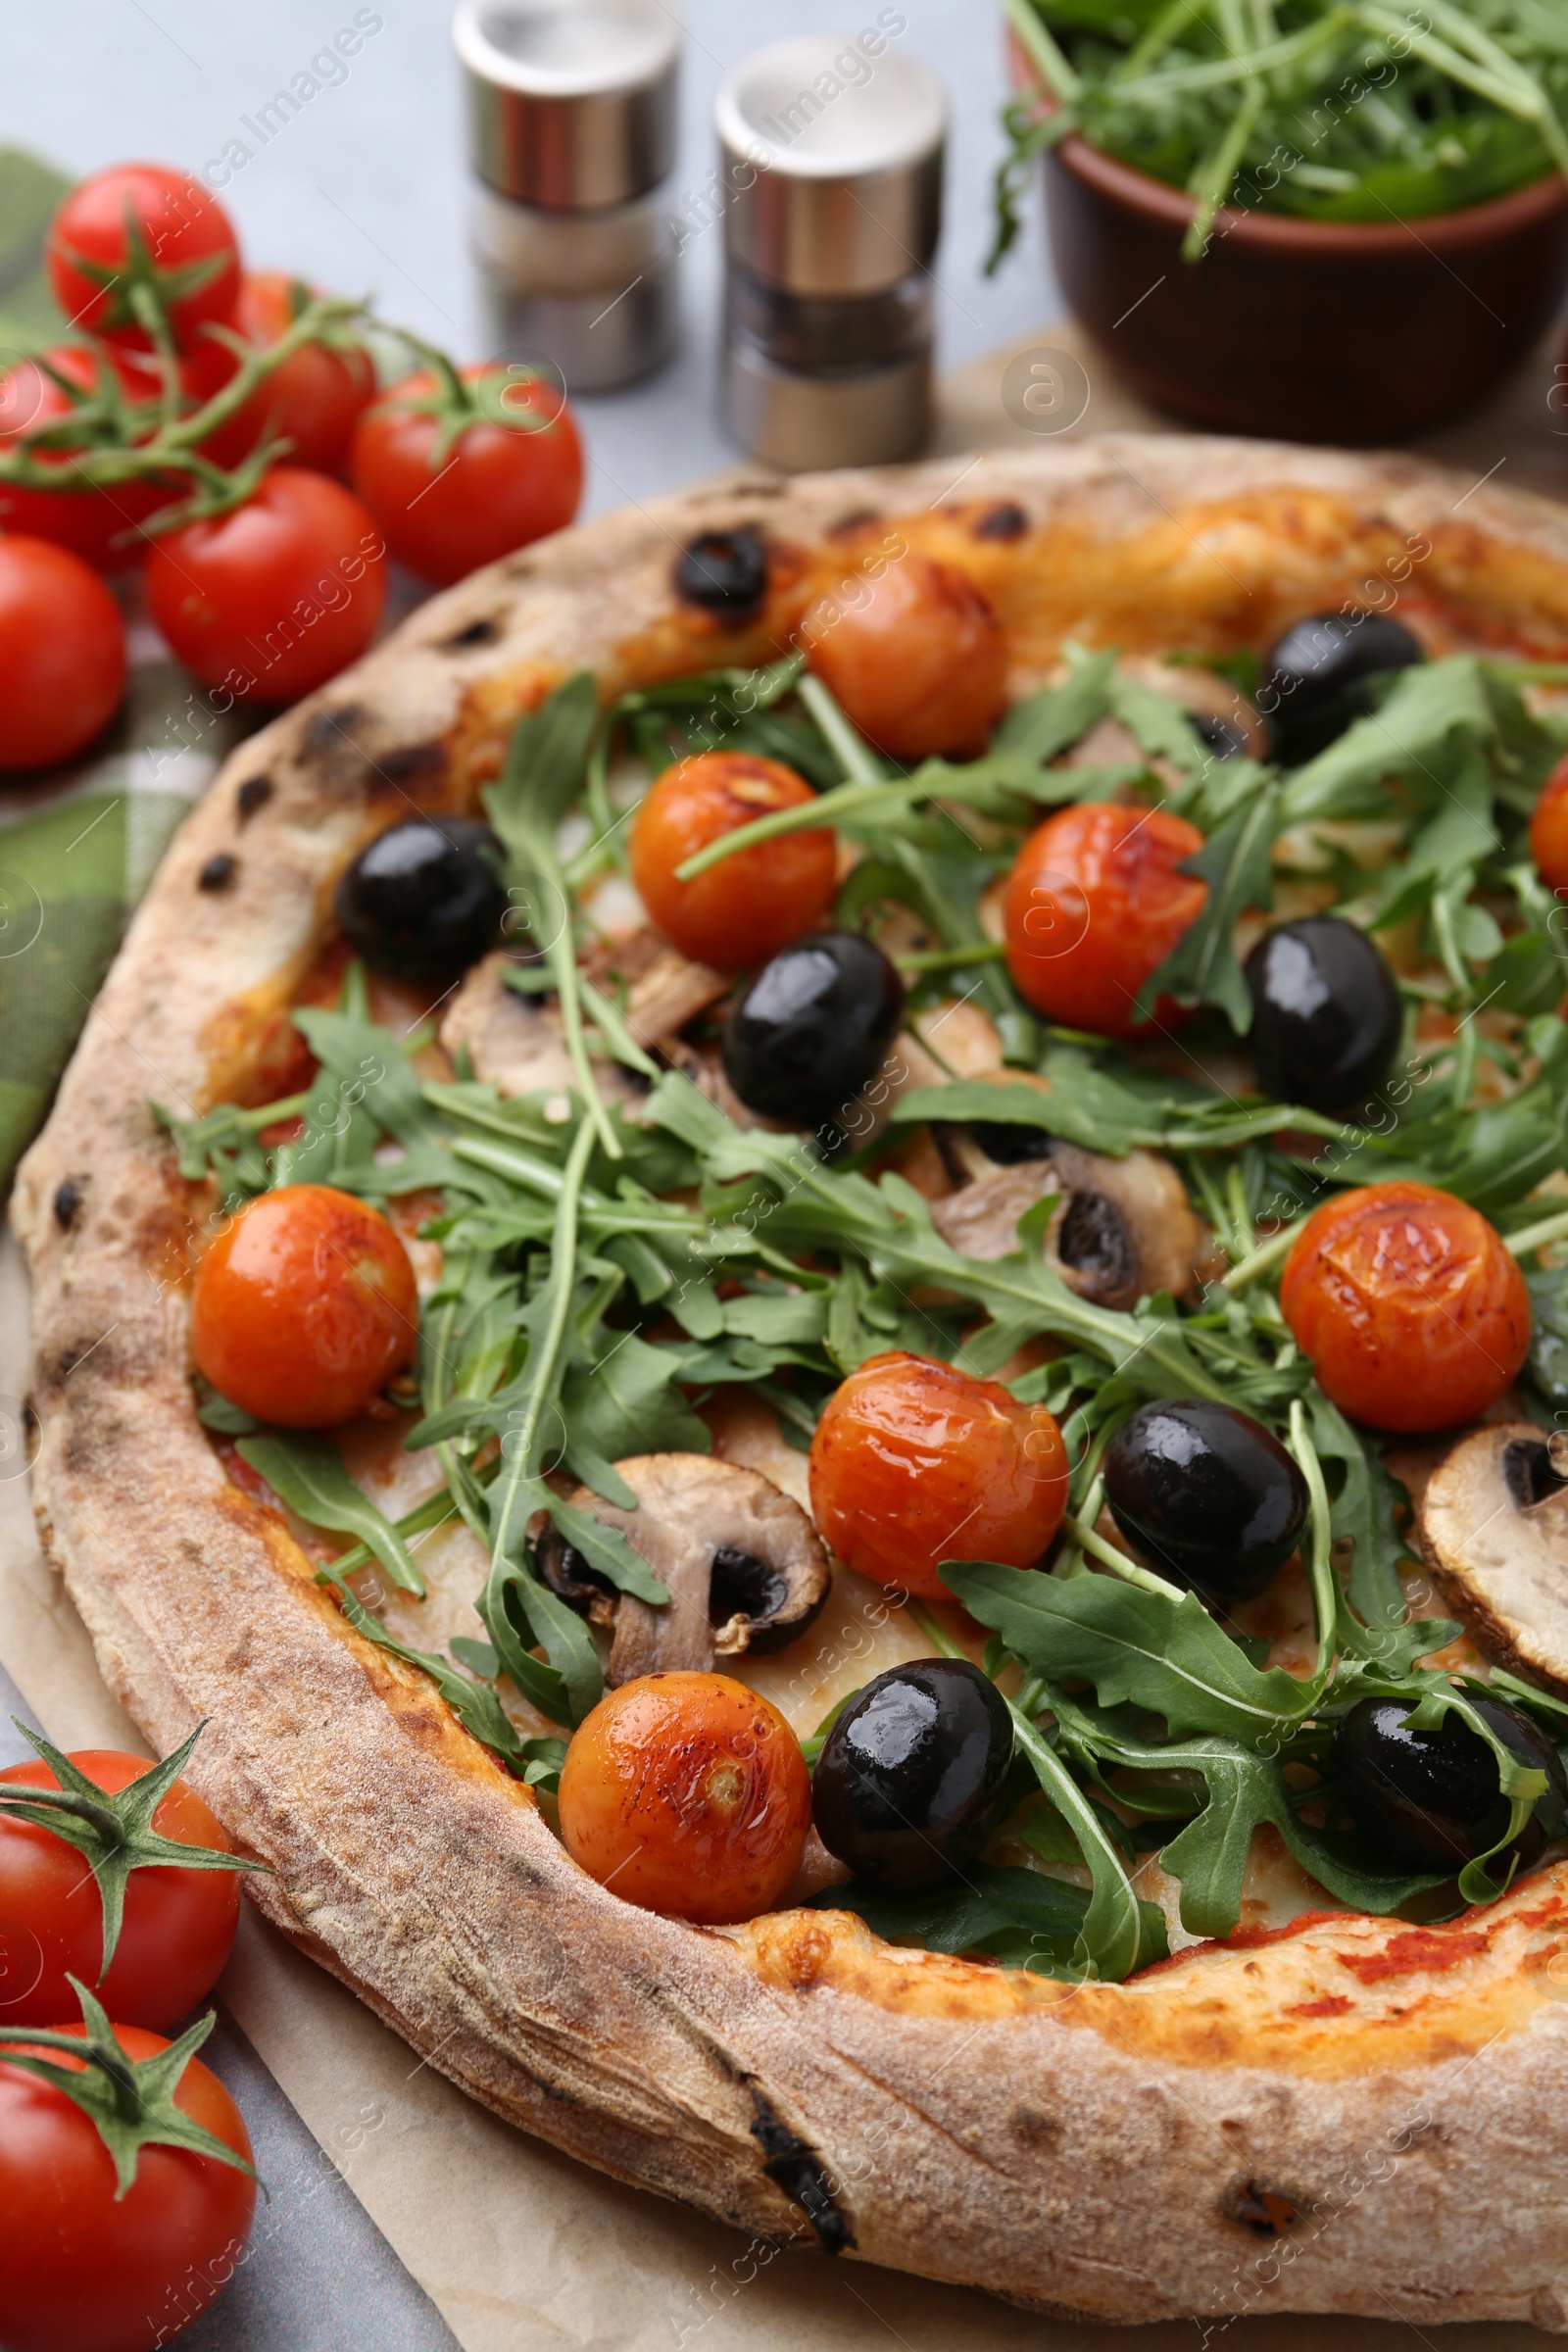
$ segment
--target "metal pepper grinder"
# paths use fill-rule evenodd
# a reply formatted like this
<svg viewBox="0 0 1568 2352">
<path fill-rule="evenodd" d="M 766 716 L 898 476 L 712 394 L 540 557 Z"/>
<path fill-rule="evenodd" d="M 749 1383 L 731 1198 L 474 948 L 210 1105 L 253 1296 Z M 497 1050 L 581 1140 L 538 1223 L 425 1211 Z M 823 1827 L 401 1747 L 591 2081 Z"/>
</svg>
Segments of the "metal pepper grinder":
<svg viewBox="0 0 1568 2352">
<path fill-rule="evenodd" d="M 750 454 L 788 470 L 886 462 L 911 455 L 927 438 L 931 416 L 933 258 L 940 230 L 947 104 L 941 84 L 921 62 L 896 48 L 892 31 L 874 28 L 856 36 L 812 33 L 771 45 L 745 61 L 720 86 L 715 111 L 727 193 L 723 382 L 726 422 Z M 879 24 L 904 29 L 905 18 L 885 9 Z"/>
<path fill-rule="evenodd" d="M 471 163 L 477 178 L 472 229 L 498 330 L 507 342 L 542 351 L 560 368 L 569 393 L 611 390 L 639 378 L 668 356 L 677 327 L 676 246 L 662 186 L 675 156 L 680 29 L 660 0 L 459 0 L 453 33 L 467 87 Z"/>
</svg>

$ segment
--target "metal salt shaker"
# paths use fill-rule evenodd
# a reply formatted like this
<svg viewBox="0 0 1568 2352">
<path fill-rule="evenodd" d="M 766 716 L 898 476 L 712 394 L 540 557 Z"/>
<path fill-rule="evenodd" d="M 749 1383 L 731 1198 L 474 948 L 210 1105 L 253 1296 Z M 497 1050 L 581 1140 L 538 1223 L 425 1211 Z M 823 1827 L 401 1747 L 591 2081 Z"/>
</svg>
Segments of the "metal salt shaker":
<svg viewBox="0 0 1568 2352">
<path fill-rule="evenodd" d="M 499 334 L 511 345 L 546 354 L 562 371 L 568 393 L 611 390 L 648 373 L 669 354 L 677 327 L 676 247 L 662 189 L 675 156 L 680 29 L 659 0 L 459 0 L 453 33 L 467 88 L 471 162 L 478 180 L 472 225 Z"/>
<path fill-rule="evenodd" d="M 724 80 L 715 104 L 727 197 L 723 389 L 728 429 L 752 455 L 790 470 L 892 461 L 918 451 L 930 429 L 932 362 L 932 261 L 940 230 L 947 102 L 934 74 L 895 45 L 907 21 L 896 9 L 884 7 L 876 26 L 858 35 L 808 34 L 757 52 Z"/>
</svg>

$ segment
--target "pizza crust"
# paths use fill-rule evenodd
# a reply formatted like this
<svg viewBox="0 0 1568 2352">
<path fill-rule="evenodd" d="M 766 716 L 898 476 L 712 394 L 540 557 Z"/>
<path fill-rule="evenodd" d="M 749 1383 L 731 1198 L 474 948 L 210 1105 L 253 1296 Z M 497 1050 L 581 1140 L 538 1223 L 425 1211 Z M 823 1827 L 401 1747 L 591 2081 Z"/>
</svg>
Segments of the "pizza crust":
<svg viewBox="0 0 1568 2352">
<path fill-rule="evenodd" d="M 1568 1864 L 1545 1869 L 1489 1910 L 1436 1931 L 1338 1914 L 1264 1939 L 1200 1946 L 1120 1987 L 1076 1986 L 880 1944 L 850 1914 L 779 1913 L 736 1931 L 700 1931 L 629 1908 L 575 1868 L 525 1790 L 462 1732 L 424 1678 L 353 1635 L 281 1523 L 229 1484 L 191 1409 L 183 1283 L 208 1203 L 179 1178 L 147 1096 L 187 1116 L 233 1092 L 327 932 L 330 885 L 355 847 L 401 807 L 468 807 L 517 713 L 583 662 L 610 687 L 770 653 L 763 628 L 725 635 L 671 602 L 669 562 L 693 531 L 754 519 L 793 555 L 772 624 L 783 627 L 866 546 L 902 541 L 960 559 L 999 607 L 1022 692 L 1071 634 L 1140 649 L 1265 642 L 1286 619 L 1400 578 L 1437 638 L 1568 644 L 1568 515 L 1408 461 L 1159 436 L 781 483 L 742 477 L 565 533 L 437 597 L 368 659 L 243 745 L 176 840 L 88 1022 L 48 1127 L 20 1171 L 14 1212 L 34 1275 L 38 1520 L 116 1692 L 163 1753 L 208 1718 L 192 1777 L 245 1849 L 273 1867 L 246 1886 L 265 1913 L 473 2096 L 581 2159 L 744 2228 L 990 2290 L 1032 2308 L 1102 2321 L 1315 2310 L 1422 2321 L 1513 2320 L 1568 2330 L 1568 2190 L 1561 2170 L 1568 2062 Z M 197 890 L 199 868 L 219 850 L 239 861 L 221 899 Z"/>
</svg>

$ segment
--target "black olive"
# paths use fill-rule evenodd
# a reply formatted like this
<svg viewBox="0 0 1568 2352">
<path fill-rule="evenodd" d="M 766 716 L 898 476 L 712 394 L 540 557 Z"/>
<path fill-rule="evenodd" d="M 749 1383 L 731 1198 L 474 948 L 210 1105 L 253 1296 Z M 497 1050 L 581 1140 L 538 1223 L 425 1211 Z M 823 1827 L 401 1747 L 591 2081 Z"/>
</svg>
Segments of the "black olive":
<svg viewBox="0 0 1568 2352">
<path fill-rule="evenodd" d="M 980 1120 L 967 1123 L 967 1132 L 980 1151 L 999 1165 L 1010 1165 L 1051 1158 L 1054 1139 L 1042 1128 L 1018 1124 Z"/>
<path fill-rule="evenodd" d="M 494 944 L 509 902 L 503 882 L 504 852 L 495 834 L 484 823 L 456 817 L 419 815 L 401 820 L 377 836 L 356 858 L 338 883 L 333 906 L 338 924 L 358 956 L 377 970 L 417 979 L 440 977 L 468 967 Z"/>
<path fill-rule="evenodd" d="M 875 943 L 855 932 L 826 930 L 804 935 L 778 952 L 735 998 L 722 1042 L 724 1068 L 735 1093 L 752 1110 L 799 1127 L 838 1132 L 838 1122 L 882 1064 L 903 1017 L 904 990 L 897 971 Z"/>
<path fill-rule="evenodd" d="M 674 569 L 675 592 L 685 602 L 735 624 L 749 616 L 761 602 L 767 587 L 767 561 L 764 547 L 754 530 L 743 526 L 733 530 L 705 532 L 690 541 L 677 558 Z"/>
<path fill-rule="evenodd" d="M 1265 933 L 1249 955 L 1244 971 L 1254 1011 L 1249 1044 L 1260 1085 L 1277 1100 L 1329 1113 L 1347 1114 L 1362 1108 L 1380 1088 L 1394 1063 L 1402 1032 L 1402 1004 L 1396 980 L 1382 955 L 1367 935 L 1339 916 L 1321 914 L 1283 924 Z"/>
<path fill-rule="evenodd" d="M 815 1825 L 824 1845 L 870 1885 L 891 1891 L 910 1891 L 934 1886 L 974 1861 L 997 1827 L 1004 1807 L 1014 1739 L 1007 1708 L 989 1679 L 968 1661 L 927 1660 L 889 1669 L 866 1685 L 840 1716 L 825 1740 L 812 1781 Z"/>
<path fill-rule="evenodd" d="M 1225 761 L 1247 752 L 1250 739 L 1246 728 L 1236 719 L 1219 713 L 1193 710 L 1187 713 L 1190 723 L 1200 738 L 1219 761 Z"/>
<path fill-rule="evenodd" d="M 1488 1852 L 1506 1832 L 1511 1805 L 1499 1788 L 1497 1760 L 1486 1741 L 1451 1711 L 1433 1731 L 1406 1727 L 1413 1701 L 1366 1698 L 1351 1707 L 1335 1732 L 1329 1767 L 1333 1789 L 1359 1829 L 1393 1860 L 1407 1867 L 1456 1873 L 1468 1861 Z M 1490 1699 L 1475 1699 L 1476 1708 L 1506 1747 L 1526 1765 L 1544 1772 L 1549 1786 L 1505 1852 L 1529 1866 L 1547 1840 L 1561 1835 L 1568 1820 L 1568 1783 L 1560 1758 L 1544 1732 L 1514 1707 Z"/>
<path fill-rule="evenodd" d="M 1253 1418 L 1213 1400 L 1186 1398 L 1146 1403 L 1118 1431 L 1105 1454 L 1104 1496 L 1119 1530 L 1145 1563 L 1206 1597 L 1225 1602 L 1261 1592 L 1294 1549 L 1306 1520 L 1309 1498 L 1302 1473 L 1281 1444 Z"/>
<path fill-rule="evenodd" d="M 1302 618 L 1286 631 L 1266 656 L 1258 705 L 1268 718 L 1278 754 L 1287 764 L 1298 764 L 1315 756 L 1375 705 L 1370 679 L 1420 662 L 1426 658 L 1420 642 L 1402 625 L 1389 616 L 1365 612 L 1334 612 Z"/>
</svg>

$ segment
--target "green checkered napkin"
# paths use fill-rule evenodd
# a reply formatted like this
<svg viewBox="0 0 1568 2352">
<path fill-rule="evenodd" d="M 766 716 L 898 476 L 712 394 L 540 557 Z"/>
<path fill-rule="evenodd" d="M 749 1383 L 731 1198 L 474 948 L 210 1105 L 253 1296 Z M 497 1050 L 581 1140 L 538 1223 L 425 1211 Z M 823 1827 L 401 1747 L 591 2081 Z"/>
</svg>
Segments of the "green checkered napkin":
<svg viewBox="0 0 1568 2352">
<path fill-rule="evenodd" d="M 186 677 L 163 653 L 130 597 L 127 614 L 133 666 L 127 699 L 114 728 L 87 760 L 41 779 L 0 790 L 0 1187 L 40 1123 L 133 907 L 146 887 L 174 829 L 249 722 L 215 721 Z M 69 181 L 20 151 L 0 149 L 0 361 L 59 337 L 64 330 L 43 279 L 40 257 L 47 222 Z"/>
</svg>

